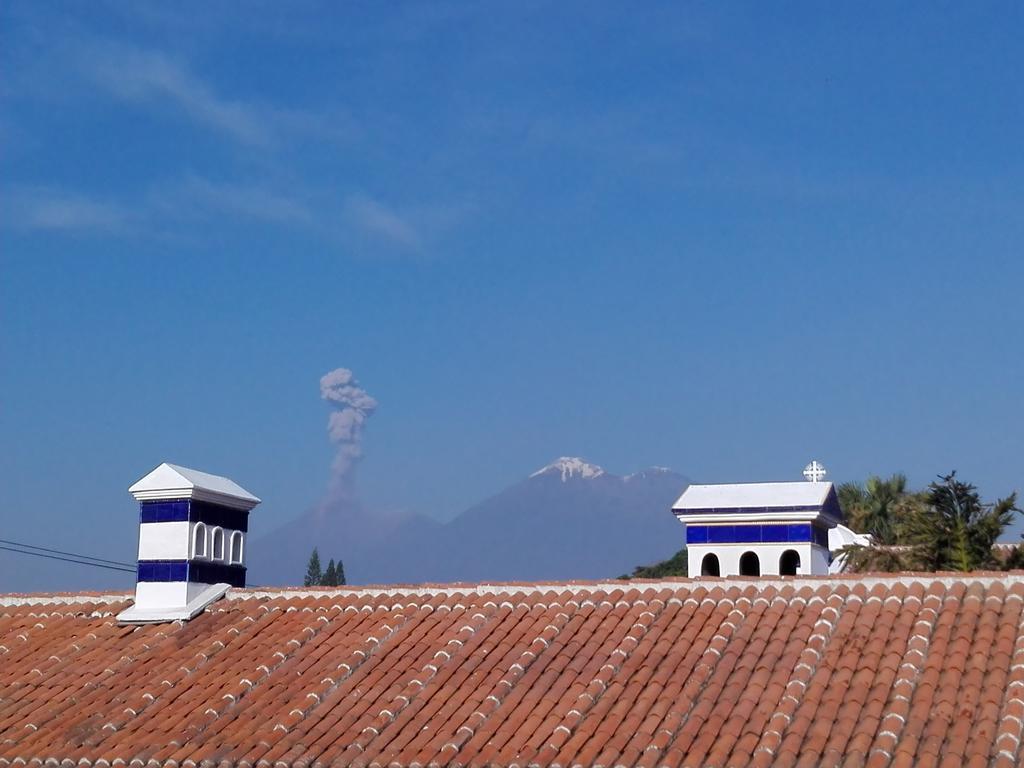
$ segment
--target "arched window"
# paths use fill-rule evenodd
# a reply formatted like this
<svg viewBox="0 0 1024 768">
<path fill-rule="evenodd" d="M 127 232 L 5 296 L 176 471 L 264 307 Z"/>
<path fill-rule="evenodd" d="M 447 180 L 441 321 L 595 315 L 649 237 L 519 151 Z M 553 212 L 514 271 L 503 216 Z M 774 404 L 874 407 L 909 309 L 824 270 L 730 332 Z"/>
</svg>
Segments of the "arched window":
<svg viewBox="0 0 1024 768">
<path fill-rule="evenodd" d="M 800 556 L 798 552 L 794 550 L 785 550 L 780 557 L 779 570 L 780 575 L 796 575 L 800 567 Z"/>
<path fill-rule="evenodd" d="M 235 531 L 231 534 L 230 543 L 230 551 L 229 564 L 241 564 L 243 559 L 243 534 L 239 531 Z"/>
<path fill-rule="evenodd" d="M 717 555 L 710 553 L 704 556 L 701 565 L 701 576 L 720 576 L 720 564 Z"/>
<path fill-rule="evenodd" d="M 741 556 L 739 564 L 740 575 L 747 576 L 760 576 L 761 573 L 759 559 L 756 553 L 748 551 Z"/>
<path fill-rule="evenodd" d="M 192 558 L 203 558 L 207 557 L 207 528 L 204 523 L 200 522 L 195 525 L 193 535 L 193 549 Z"/>
<path fill-rule="evenodd" d="M 224 558 L 224 534 L 223 529 L 219 527 L 214 527 L 212 534 L 211 560 L 222 561 Z"/>
</svg>

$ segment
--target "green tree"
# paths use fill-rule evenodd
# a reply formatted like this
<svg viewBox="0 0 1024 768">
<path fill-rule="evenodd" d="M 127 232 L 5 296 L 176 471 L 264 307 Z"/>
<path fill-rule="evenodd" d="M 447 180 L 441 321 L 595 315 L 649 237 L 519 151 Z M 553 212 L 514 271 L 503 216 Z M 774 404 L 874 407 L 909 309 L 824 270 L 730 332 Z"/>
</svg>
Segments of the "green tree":
<svg viewBox="0 0 1024 768">
<path fill-rule="evenodd" d="M 974 485 L 957 480 L 955 471 L 930 484 L 927 494 L 927 508 L 913 517 L 906 533 L 906 538 L 912 549 L 913 565 L 924 570 L 935 571 L 947 570 L 964 571 L 1000 567 L 994 548 L 998 538 L 1012 522 L 1015 514 L 1022 511 L 1016 506 L 1016 493 L 990 504 L 983 503 Z"/>
<path fill-rule="evenodd" d="M 336 571 L 336 586 L 342 586 L 347 584 L 346 579 L 343 562 L 340 558 L 337 562 Z"/>
<path fill-rule="evenodd" d="M 907 570 L 911 565 L 913 553 L 906 541 L 908 533 L 925 506 L 923 494 L 908 492 L 906 476 L 895 473 L 886 479 L 871 475 L 863 485 L 856 483 L 844 483 L 838 487 L 838 496 L 849 527 L 856 532 L 871 535 L 872 546 L 850 546 L 841 550 L 846 558 L 845 570 L 857 572 Z"/>
<path fill-rule="evenodd" d="M 323 586 L 336 586 L 336 582 L 337 578 L 335 562 L 331 558 L 324 572 L 323 577 L 320 583 Z"/>
<path fill-rule="evenodd" d="M 1001 564 L 1003 570 L 1024 570 L 1024 544 L 1018 544 L 1007 550 Z"/>
<path fill-rule="evenodd" d="M 670 558 L 652 565 L 642 566 L 637 566 L 630 575 L 621 575 L 619 579 L 640 578 L 660 578 L 672 576 L 687 576 L 688 558 L 685 546 Z"/>
<path fill-rule="evenodd" d="M 871 535 L 875 543 L 883 545 L 899 545 L 907 521 L 921 505 L 921 495 L 908 492 L 906 475 L 896 473 L 886 479 L 870 475 L 863 485 L 856 483 L 844 483 L 838 487 L 839 500 L 846 516 L 847 525 L 856 532 Z"/>
<path fill-rule="evenodd" d="M 304 586 L 317 586 L 321 584 L 323 577 L 319 555 L 317 550 L 314 546 L 307 565 L 307 570 L 303 582 Z"/>
</svg>

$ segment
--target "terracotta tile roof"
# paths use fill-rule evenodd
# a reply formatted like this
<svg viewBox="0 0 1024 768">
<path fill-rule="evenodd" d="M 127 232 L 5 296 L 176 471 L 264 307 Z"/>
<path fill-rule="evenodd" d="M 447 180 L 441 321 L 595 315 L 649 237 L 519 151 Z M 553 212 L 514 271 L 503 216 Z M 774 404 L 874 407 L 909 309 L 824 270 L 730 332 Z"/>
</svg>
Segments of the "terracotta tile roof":
<svg viewBox="0 0 1024 768">
<path fill-rule="evenodd" d="M 632 582 L 271 591 L 235 590 L 188 623 L 119 627 L 114 617 L 128 603 L 124 595 L 0 596 L 0 765 L 318 768 L 322 766 L 681 766 L 1018 766 L 1024 711 L 1024 576 L 1016 574 L 844 578 Z"/>
</svg>

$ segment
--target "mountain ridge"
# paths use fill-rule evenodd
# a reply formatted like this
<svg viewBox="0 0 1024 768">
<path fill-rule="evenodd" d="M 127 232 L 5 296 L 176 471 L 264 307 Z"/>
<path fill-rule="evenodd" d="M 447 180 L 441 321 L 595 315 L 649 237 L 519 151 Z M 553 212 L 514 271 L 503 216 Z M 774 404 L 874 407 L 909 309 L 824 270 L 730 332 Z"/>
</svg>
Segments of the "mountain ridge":
<svg viewBox="0 0 1024 768">
<path fill-rule="evenodd" d="M 649 468 L 620 477 L 580 458 L 564 456 L 474 504 L 446 523 L 416 513 L 398 521 L 389 520 L 384 531 L 372 513 L 356 505 L 331 513 L 309 511 L 298 520 L 258 539 L 252 548 L 251 581 L 263 584 L 288 584 L 300 579 L 310 552 L 317 545 L 322 558 L 342 558 L 351 583 L 405 583 L 496 580 L 507 581 L 613 577 L 638 565 L 669 557 L 684 544 L 684 529 L 671 513 L 671 506 L 689 483 L 685 476 L 663 467 Z"/>
<path fill-rule="evenodd" d="M 602 467 L 590 463 L 581 458 L 563 456 L 529 475 L 529 479 L 548 474 L 559 474 L 563 483 L 572 478 L 591 479 L 607 474 Z"/>
</svg>

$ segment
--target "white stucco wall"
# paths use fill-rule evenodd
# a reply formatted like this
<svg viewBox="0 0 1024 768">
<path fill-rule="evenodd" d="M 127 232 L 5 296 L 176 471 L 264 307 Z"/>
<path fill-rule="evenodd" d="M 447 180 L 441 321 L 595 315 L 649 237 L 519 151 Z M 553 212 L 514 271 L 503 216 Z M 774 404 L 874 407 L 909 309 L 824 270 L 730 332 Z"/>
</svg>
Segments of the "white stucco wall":
<svg viewBox="0 0 1024 768">
<path fill-rule="evenodd" d="M 148 609 L 183 606 L 189 601 L 189 584 L 185 582 L 138 582 L 136 586 L 136 605 L 143 606 Z"/>
<path fill-rule="evenodd" d="M 142 523 L 140 527 L 138 556 L 140 560 L 165 560 L 212 559 L 212 542 L 214 526 L 193 522 L 178 521 L 174 522 Z M 195 528 L 200 525 L 205 529 L 205 555 L 199 556 L 195 550 Z M 224 550 L 222 562 L 230 563 L 231 539 L 236 530 L 223 528 Z M 238 564 L 245 564 L 245 533 L 238 532 L 242 539 L 242 558 Z"/>
<path fill-rule="evenodd" d="M 190 558 L 190 536 L 191 524 L 187 521 L 165 522 L 144 523 L 140 524 L 138 559 L 143 560 L 184 560 Z"/>
<path fill-rule="evenodd" d="M 182 609 L 200 598 L 211 590 L 210 585 L 198 583 L 178 581 L 179 582 L 140 582 L 136 583 L 135 607 L 146 612 L 166 610 L 174 611 Z"/>
<path fill-rule="evenodd" d="M 753 552 L 758 555 L 762 575 L 779 575 L 780 558 L 785 551 L 794 550 L 800 555 L 799 575 L 828 574 L 829 558 L 828 551 L 819 546 L 808 543 L 786 543 L 756 544 L 745 543 L 741 544 L 691 544 L 687 546 L 688 556 L 688 575 L 692 578 L 701 577 L 701 565 L 706 554 L 713 553 L 719 558 L 720 576 L 734 576 L 740 573 L 740 557 L 747 552 Z"/>
</svg>

